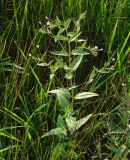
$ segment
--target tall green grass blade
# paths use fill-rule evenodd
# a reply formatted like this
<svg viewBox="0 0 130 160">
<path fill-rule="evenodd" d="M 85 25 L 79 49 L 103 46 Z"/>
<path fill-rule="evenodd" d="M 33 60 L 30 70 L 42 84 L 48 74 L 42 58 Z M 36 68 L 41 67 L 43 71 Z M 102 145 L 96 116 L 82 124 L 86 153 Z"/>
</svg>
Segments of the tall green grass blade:
<svg viewBox="0 0 130 160">
<path fill-rule="evenodd" d="M 5 152 L 9 150 L 11 150 L 20 146 L 16 145 L 13 145 L 8 147 L 7 147 L 3 149 L 0 149 L 0 153 Z"/>
<path fill-rule="evenodd" d="M 109 45 L 108 50 L 108 55 L 112 54 L 111 53 L 113 43 L 116 33 L 118 24 L 118 20 L 117 20 L 113 30 L 111 34 Z"/>
</svg>

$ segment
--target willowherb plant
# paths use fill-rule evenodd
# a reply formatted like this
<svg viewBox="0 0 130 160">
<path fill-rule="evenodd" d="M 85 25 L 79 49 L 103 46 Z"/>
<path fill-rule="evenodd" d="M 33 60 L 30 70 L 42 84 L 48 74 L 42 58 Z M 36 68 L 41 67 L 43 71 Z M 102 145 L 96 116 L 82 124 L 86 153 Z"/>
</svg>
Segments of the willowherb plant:
<svg viewBox="0 0 130 160">
<path fill-rule="evenodd" d="M 90 54 L 96 56 L 99 49 L 95 47 L 95 48 L 86 47 L 86 41 L 85 39 L 81 39 L 80 37 L 82 33 L 80 30 L 80 23 L 83 18 L 84 18 L 84 14 L 83 13 L 77 21 L 70 19 L 68 19 L 63 22 L 57 17 L 55 21 L 48 20 L 47 24 L 40 29 L 39 31 L 42 33 L 47 34 L 53 38 L 55 42 L 55 43 L 59 43 L 61 50 L 55 51 L 50 51 L 50 53 L 56 57 L 56 62 L 54 65 L 50 65 L 51 74 L 50 75 L 50 79 L 53 79 L 57 70 L 62 69 L 66 71 L 65 75 L 64 75 L 68 82 L 68 87 L 65 88 L 61 87 L 48 91 L 49 94 L 54 94 L 58 97 L 59 105 L 62 111 L 58 116 L 56 126 L 57 127 L 45 133 L 41 138 L 52 135 L 51 136 L 55 135 L 59 137 L 60 140 L 63 139 L 63 143 L 57 143 L 57 144 L 54 148 L 52 159 L 57 159 L 59 155 L 59 153 L 63 156 L 68 155 L 63 153 L 67 152 L 67 149 L 66 149 L 68 145 L 65 141 L 77 130 L 89 120 L 92 115 L 93 114 L 90 114 L 85 117 L 78 120 L 77 121 L 78 117 L 76 117 L 76 110 L 74 110 L 74 107 L 75 101 L 83 99 L 90 98 L 96 96 L 98 96 L 98 94 L 90 92 L 80 92 L 75 94 L 74 88 L 78 87 L 79 86 L 74 86 L 73 79 L 76 75 L 76 70 L 80 67 L 81 63 L 83 60 L 84 56 L 88 56 Z M 76 156 L 76 153 L 73 151 L 71 156 L 68 158 Z M 46 66 L 46 63 L 39 63 L 38 65 L 42 66 Z M 58 30 L 56 34 L 53 33 L 57 30 Z M 64 157 L 67 158 L 69 157 Z"/>
</svg>

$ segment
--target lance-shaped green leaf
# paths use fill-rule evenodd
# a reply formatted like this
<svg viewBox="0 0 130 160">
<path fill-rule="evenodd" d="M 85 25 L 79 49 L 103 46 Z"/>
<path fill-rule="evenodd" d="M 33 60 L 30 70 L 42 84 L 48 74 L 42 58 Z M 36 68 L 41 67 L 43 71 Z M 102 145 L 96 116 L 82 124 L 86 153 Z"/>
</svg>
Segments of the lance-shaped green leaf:
<svg viewBox="0 0 130 160">
<path fill-rule="evenodd" d="M 78 56 L 74 59 L 70 65 L 70 69 L 73 71 L 75 71 L 79 66 L 82 60 L 83 56 L 84 55 L 80 55 Z"/>
<path fill-rule="evenodd" d="M 54 148 L 52 155 L 50 159 L 51 160 L 56 160 L 60 159 L 61 155 L 63 158 L 66 154 L 65 148 L 66 148 L 64 144 L 65 143 L 58 143 Z"/>
<path fill-rule="evenodd" d="M 69 80 L 73 78 L 73 73 L 71 72 L 69 72 L 65 74 L 65 78 Z"/>
<path fill-rule="evenodd" d="M 52 90 L 47 93 L 50 93 L 59 94 L 64 96 L 68 98 L 70 97 L 70 93 L 69 93 L 68 89 L 62 88 L 57 88 L 59 89 Z"/>
<path fill-rule="evenodd" d="M 72 55 L 86 55 L 91 54 L 89 52 L 79 49 L 74 49 L 76 50 L 72 50 Z"/>
<path fill-rule="evenodd" d="M 61 69 L 64 65 L 63 61 L 62 61 L 59 59 L 57 59 L 55 64 L 50 66 L 51 73 L 53 74 L 54 73 L 59 69 Z"/>
<path fill-rule="evenodd" d="M 90 92 L 84 92 L 76 94 L 74 98 L 77 99 L 85 99 L 93 97 L 98 96 L 98 94 Z"/>
<path fill-rule="evenodd" d="M 75 159 L 75 160 L 79 158 L 79 156 L 76 152 L 72 150 L 68 150 L 67 152 L 66 150 L 65 158 L 68 159 Z"/>
<path fill-rule="evenodd" d="M 90 52 L 93 56 L 97 56 L 98 54 L 98 49 L 94 48 L 89 48 Z"/>
<path fill-rule="evenodd" d="M 49 26 L 51 29 L 58 27 L 59 27 L 63 24 L 62 23 L 59 19 L 58 16 L 55 21 L 55 22 L 52 23 L 52 21 Z"/>
<path fill-rule="evenodd" d="M 71 134 L 73 134 L 73 133 L 76 129 L 76 118 L 74 117 L 69 116 L 68 118 L 67 116 L 66 120 L 65 118 L 67 126 Z"/>
<path fill-rule="evenodd" d="M 59 30 L 57 34 L 57 36 L 61 36 L 59 35 L 64 32 L 66 29 L 67 28 L 63 28 L 59 29 Z"/>
<path fill-rule="evenodd" d="M 58 56 L 69 56 L 67 52 L 65 51 L 50 51 L 50 53 Z"/>
<path fill-rule="evenodd" d="M 77 33 L 79 32 L 69 32 L 68 35 L 70 38 L 70 40 L 71 42 L 75 40 L 80 36 L 82 32 Z"/>
<path fill-rule="evenodd" d="M 112 151 L 115 152 L 118 157 L 122 157 L 121 156 L 126 149 L 126 145 L 124 144 L 119 147 L 112 147 Z"/>
<path fill-rule="evenodd" d="M 48 66 L 48 63 L 44 62 L 43 63 L 39 63 L 36 65 L 44 67 Z"/>
<path fill-rule="evenodd" d="M 89 114 L 89 115 L 81 119 L 76 122 L 76 131 L 78 129 L 88 121 L 92 115 L 93 114 Z"/>
<path fill-rule="evenodd" d="M 71 19 L 67 19 L 64 23 L 65 28 L 68 29 L 69 25 L 70 25 Z"/>
<path fill-rule="evenodd" d="M 70 106 L 70 104 L 68 100 L 68 99 L 70 96 L 70 94 L 68 90 L 63 88 L 59 88 L 59 89 L 49 91 L 49 93 L 53 93 L 56 94 L 60 105 L 63 110 L 65 111 L 68 106 Z"/>
<path fill-rule="evenodd" d="M 48 34 L 48 30 L 46 26 L 43 26 L 39 31 L 39 32 L 44 34 Z"/>
<path fill-rule="evenodd" d="M 70 105 L 69 101 L 68 100 L 65 96 L 58 94 L 57 95 L 60 107 L 65 111 Z"/>
<path fill-rule="evenodd" d="M 67 135 L 66 133 L 66 129 L 61 128 L 59 127 L 60 128 L 55 128 L 45 133 L 41 138 L 48 136 L 54 136 L 54 135 L 59 137 L 63 137 Z"/>
<path fill-rule="evenodd" d="M 66 124 L 63 116 L 59 114 L 57 121 L 57 128 L 60 128 L 58 127 L 65 129 L 66 129 Z"/>
<path fill-rule="evenodd" d="M 58 36 L 54 36 L 55 42 L 59 41 L 57 40 L 63 41 L 67 41 L 68 40 L 67 37 L 66 37 L 62 35 L 56 35 Z"/>
</svg>

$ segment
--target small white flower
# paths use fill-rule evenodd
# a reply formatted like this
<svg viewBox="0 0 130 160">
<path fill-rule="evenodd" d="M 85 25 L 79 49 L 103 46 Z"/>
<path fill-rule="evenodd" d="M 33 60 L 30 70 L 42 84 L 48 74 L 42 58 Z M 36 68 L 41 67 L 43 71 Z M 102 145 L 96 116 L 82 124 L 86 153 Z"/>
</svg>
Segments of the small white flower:
<svg viewBox="0 0 130 160">
<path fill-rule="evenodd" d="M 49 19 L 48 18 L 46 15 L 45 19 Z"/>
<path fill-rule="evenodd" d="M 51 24 L 50 21 L 47 21 L 47 25 L 50 25 Z"/>
<path fill-rule="evenodd" d="M 36 45 L 36 48 L 39 48 L 39 45 Z"/>
<path fill-rule="evenodd" d="M 124 83 L 122 83 L 122 86 L 126 86 L 126 84 Z"/>
<path fill-rule="evenodd" d="M 37 22 L 41 25 L 42 25 L 42 22 L 41 21 Z"/>
<path fill-rule="evenodd" d="M 112 61 L 115 61 L 115 58 L 113 58 Z"/>
<path fill-rule="evenodd" d="M 29 55 L 30 58 L 32 56 L 30 52 Z"/>
<path fill-rule="evenodd" d="M 98 46 L 97 45 L 93 48 L 98 49 Z"/>
<path fill-rule="evenodd" d="M 103 48 L 101 48 L 100 51 L 103 51 Z"/>
</svg>

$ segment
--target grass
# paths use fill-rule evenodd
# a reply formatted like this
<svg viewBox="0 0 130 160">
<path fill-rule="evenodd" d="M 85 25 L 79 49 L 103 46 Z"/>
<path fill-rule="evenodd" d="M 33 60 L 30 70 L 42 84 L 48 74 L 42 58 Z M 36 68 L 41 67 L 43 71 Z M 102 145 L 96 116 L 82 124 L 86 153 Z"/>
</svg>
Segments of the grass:
<svg viewBox="0 0 130 160">
<path fill-rule="evenodd" d="M 49 159 L 56 159 L 54 153 L 61 152 L 56 146 L 60 146 L 65 144 L 63 140 L 54 136 L 41 138 L 46 133 L 56 127 L 58 115 L 62 113 L 59 108 L 58 100 L 53 94 L 49 94 L 48 91 L 56 89 L 58 87 L 72 87 L 72 84 L 80 86 L 74 90 L 77 92 L 88 91 L 98 93 L 98 97 L 80 100 L 74 103 L 75 109 L 79 109 L 76 115 L 79 119 L 92 113 L 93 115 L 86 124 L 73 134 L 67 137 L 70 142 L 67 149 L 67 154 L 74 154 L 68 159 L 76 159 L 74 152 L 78 159 L 99 159 L 103 160 L 108 159 L 119 160 L 121 159 L 126 160 L 130 157 L 129 126 L 130 90 L 130 57 L 130 23 L 129 19 L 130 13 L 130 4 L 128 0 L 116 0 L 110 1 L 100 0 L 100 2 L 93 0 L 89 1 L 79 0 L 63 0 L 62 2 L 49 0 L 45 1 L 34 0 L 18 1 L 14 0 L 0 1 L 0 8 L 1 12 L 0 19 L 1 22 L 0 27 L 0 159 L 15 160 L 19 159 L 24 160 L 29 160 L 34 159 L 38 160 Z M 96 57 L 90 55 L 83 59 L 80 66 L 74 75 L 74 81 L 71 83 L 64 78 L 64 70 L 57 71 L 54 78 L 50 79 L 50 69 L 58 58 L 52 55 L 49 51 L 57 51 L 61 49 L 69 50 L 68 44 L 64 42 L 55 43 L 53 38 L 38 31 L 49 21 L 55 21 L 57 16 L 64 23 L 68 18 L 72 19 L 82 32 L 81 39 L 85 39 L 84 46 L 92 48 L 97 45 L 99 49 L 103 48 L 103 51 L 99 51 Z M 77 32 L 72 22 L 68 30 Z M 38 66 L 37 63 L 47 62 L 47 67 Z M 80 26 L 78 19 L 84 13 L 84 17 L 81 21 Z M 65 159 L 62 153 L 57 159 Z M 75 43 L 72 43 L 71 50 L 75 48 Z M 57 28 L 52 31 L 55 35 L 57 32 Z M 67 59 L 65 59 L 68 64 Z"/>
</svg>

